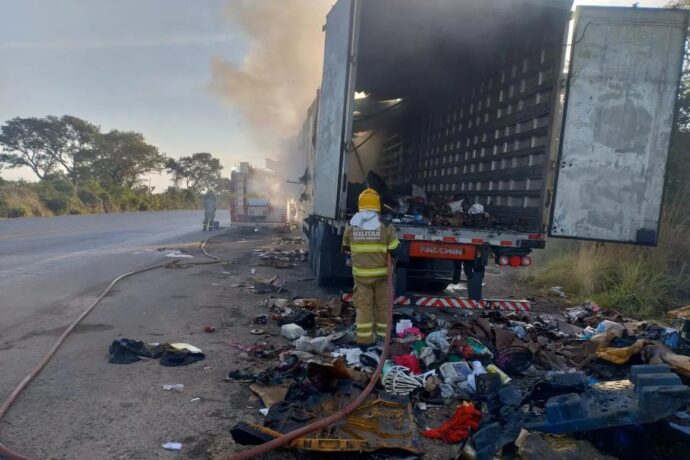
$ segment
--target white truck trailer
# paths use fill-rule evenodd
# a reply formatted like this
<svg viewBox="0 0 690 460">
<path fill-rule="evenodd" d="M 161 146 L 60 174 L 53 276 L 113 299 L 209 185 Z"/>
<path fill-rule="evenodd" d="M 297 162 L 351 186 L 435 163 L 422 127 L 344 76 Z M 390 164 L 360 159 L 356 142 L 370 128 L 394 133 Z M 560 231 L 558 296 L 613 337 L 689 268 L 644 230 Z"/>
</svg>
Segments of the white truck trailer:
<svg viewBox="0 0 690 460">
<path fill-rule="evenodd" d="M 470 299 L 480 300 L 484 268 L 491 259 L 501 265 L 528 265 L 530 251 L 545 247 L 545 236 L 653 246 L 657 244 L 667 158 L 671 139 L 688 22 L 687 12 L 681 10 L 583 6 L 572 11 L 572 0 L 337 0 L 327 17 L 322 83 L 317 103 L 304 127 L 314 132 L 301 137 L 313 140 L 314 159 L 309 168 L 312 208 L 303 228 L 309 240 L 310 261 L 320 284 L 350 275 L 340 249 L 343 230 L 356 205 L 353 190 L 370 184 L 366 176 L 375 172 L 388 191 L 416 186 L 430 200 L 464 200 L 468 204 L 480 204 L 491 217 L 485 225 L 439 225 L 429 220 L 392 219 L 402 244 L 396 264 L 396 290 L 400 295 L 418 281 L 433 289 L 458 281 L 462 270 L 467 274 Z"/>
</svg>

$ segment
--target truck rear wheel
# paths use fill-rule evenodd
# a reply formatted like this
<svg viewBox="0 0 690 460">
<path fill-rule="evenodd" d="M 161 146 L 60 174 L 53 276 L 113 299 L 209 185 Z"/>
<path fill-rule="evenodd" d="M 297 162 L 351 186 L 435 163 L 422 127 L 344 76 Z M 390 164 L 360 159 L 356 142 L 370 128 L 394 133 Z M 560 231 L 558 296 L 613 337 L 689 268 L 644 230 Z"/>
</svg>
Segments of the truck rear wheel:
<svg viewBox="0 0 690 460">
<path fill-rule="evenodd" d="M 351 269 L 346 266 L 345 258 L 341 251 L 341 245 L 342 241 L 341 237 L 334 228 L 322 222 L 316 222 L 311 226 L 309 231 L 310 265 L 316 278 L 317 284 L 321 286 L 331 286 L 341 284 L 351 286 L 352 282 Z"/>
<path fill-rule="evenodd" d="M 315 230 L 314 226 L 310 225 L 309 231 L 308 242 L 308 262 L 311 269 L 314 270 L 315 250 L 316 248 L 314 242 L 314 236 Z"/>
<path fill-rule="evenodd" d="M 318 286 L 324 286 L 327 284 L 325 263 L 323 243 L 324 226 L 320 221 L 313 230 L 314 240 L 313 268 Z"/>
<path fill-rule="evenodd" d="M 468 285 L 468 298 L 471 300 L 482 300 L 482 285 L 485 271 L 483 266 L 474 266 L 470 265 L 471 269 L 467 276 L 468 276 L 467 287 Z M 467 267 L 466 272 L 467 274 Z"/>
<path fill-rule="evenodd" d="M 334 235 L 330 228 L 322 222 L 319 222 L 317 227 L 315 243 L 314 272 L 318 286 L 333 286 L 336 282 L 336 274 L 334 268 L 334 261 L 338 255 L 335 251 L 336 244 Z"/>
</svg>

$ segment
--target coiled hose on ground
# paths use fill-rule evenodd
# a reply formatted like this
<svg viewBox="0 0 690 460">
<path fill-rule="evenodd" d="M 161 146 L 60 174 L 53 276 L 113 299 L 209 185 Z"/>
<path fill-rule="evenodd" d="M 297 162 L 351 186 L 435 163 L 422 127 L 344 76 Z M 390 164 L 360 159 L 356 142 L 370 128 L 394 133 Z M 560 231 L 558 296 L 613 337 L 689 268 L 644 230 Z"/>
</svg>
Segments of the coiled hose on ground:
<svg viewBox="0 0 690 460">
<path fill-rule="evenodd" d="M 231 456 L 227 460 L 245 460 L 267 453 L 292 441 L 343 419 L 362 404 L 374 388 L 380 376 L 384 363 L 389 351 L 389 344 L 391 337 L 393 301 L 392 284 L 392 262 L 389 254 L 388 259 L 388 278 L 389 300 L 387 312 L 387 331 L 382 354 L 379 363 L 368 384 L 359 396 L 347 406 L 336 413 L 263 444 Z M 21 394 L 50 361 L 74 329 L 100 302 L 112 289 L 119 281 L 137 274 L 164 267 L 170 263 L 162 263 L 125 273 L 115 278 L 106 288 L 63 332 L 50 350 L 34 368 L 20 383 L 12 392 L 0 407 L 0 420 L 2 420 Z M 0 442 L 0 456 L 7 460 L 31 460 L 31 459 L 11 449 Z M 214 264 L 220 262 L 220 258 L 207 252 L 206 247 L 208 241 L 220 235 L 215 235 L 203 241 L 200 248 L 205 255 L 213 260 L 205 262 L 193 262 L 189 265 L 199 265 Z"/>
</svg>

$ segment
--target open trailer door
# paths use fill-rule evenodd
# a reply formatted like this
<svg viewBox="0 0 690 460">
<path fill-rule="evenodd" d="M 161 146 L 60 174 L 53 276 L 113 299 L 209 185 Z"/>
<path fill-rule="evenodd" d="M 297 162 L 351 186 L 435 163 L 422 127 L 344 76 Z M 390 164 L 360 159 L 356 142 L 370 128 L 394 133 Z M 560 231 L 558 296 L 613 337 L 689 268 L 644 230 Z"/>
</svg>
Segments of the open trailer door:
<svg viewBox="0 0 690 460">
<path fill-rule="evenodd" d="M 349 141 L 352 119 L 352 106 L 354 98 L 354 58 L 353 53 L 356 48 L 356 24 L 355 17 L 357 0 L 338 0 L 328 14 L 325 28 L 326 32 L 322 82 L 320 94 L 316 146 L 316 168 L 313 213 L 318 216 L 329 218 L 337 218 L 342 184 L 343 153 Z"/>
<path fill-rule="evenodd" d="M 675 106 L 683 59 L 687 26 L 687 12 L 682 10 L 604 7 L 577 7 L 575 14 L 564 114 L 550 231 L 550 236 L 649 245 L 657 244 L 666 165 L 675 112 Z"/>
</svg>

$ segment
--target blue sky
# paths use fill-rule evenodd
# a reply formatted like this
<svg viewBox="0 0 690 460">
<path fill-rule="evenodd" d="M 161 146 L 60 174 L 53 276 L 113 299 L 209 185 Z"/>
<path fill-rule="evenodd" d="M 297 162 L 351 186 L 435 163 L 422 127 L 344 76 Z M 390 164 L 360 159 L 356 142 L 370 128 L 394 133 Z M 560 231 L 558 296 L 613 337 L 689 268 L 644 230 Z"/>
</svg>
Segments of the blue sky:
<svg viewBox="0 0 690 460">
<path fill-rule="evenodd" d="M 221 13 L 226 1 L 139 0 L 97 1 L 62 0 L 58 1 L 0 1 L 0 121 L 17 116 L 34 116 L 72 114 L 101 125 L 104 130 L 115 129 L 142 131 L 147 139 L 172 157 L 200 151 L 209 151 L 222 158 L 228 170 L 250 146 L 241 134 L 242 120 L 238 113 L 223 104 L 207 89 L 211 79 L 209 60 L 214 55 L 233 62 L 240 62 L 246 52 L 246 41 L 240 31 L 233 31 Z M 17 172 L 3 171 L 5 177 L 12 177 Z"/>
<path fill-rule="evenodd" d="M 207 150 L 221 159 L 227 171 L 243 157 L 251 156 L 253 145 L 240 112 L 225 104 L 208 89 L 211 78 L 210 59 L 216 55 L 232 63 L 242 63 L 248 51 L 248 41 L 242 29 L 228 20 L 224 9 L 232 6 L 234 0 L 0 0 L 0 123 L 15 116 L 75 115 L 100 125 L 104 130 L 115 129 L 140 131 L 163 152 L 174 157 Z M 2 177 L 32 179 L 26 171 L 2 170 Z M 580 3 L 630 5 L 631 1 L 581 1 Z M 640 6 L 662 6 L 665 1 L 640 1 Z M 167 185 L 165 177 L 154 178 L 154 183 L 160 187 Z M 273 0 L 289 7 L 291 0 Z"/>
</svg>

